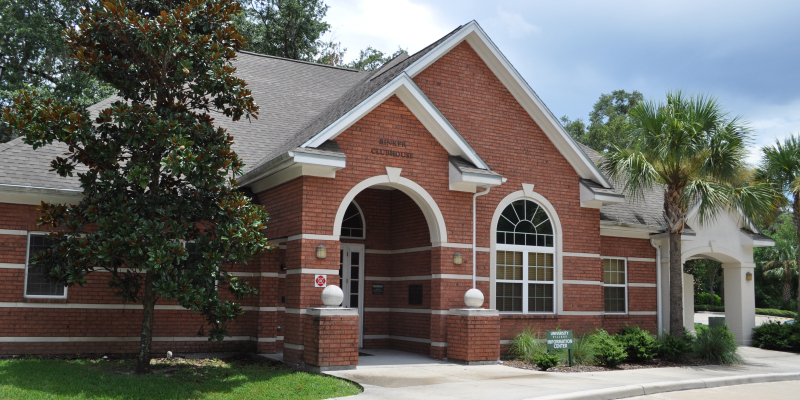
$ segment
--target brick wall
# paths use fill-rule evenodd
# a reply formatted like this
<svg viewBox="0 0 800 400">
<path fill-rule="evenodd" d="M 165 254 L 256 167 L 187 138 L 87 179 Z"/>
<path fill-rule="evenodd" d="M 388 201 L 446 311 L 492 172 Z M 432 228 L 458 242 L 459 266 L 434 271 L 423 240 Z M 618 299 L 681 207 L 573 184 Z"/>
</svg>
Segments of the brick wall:
<svg viewBox="0 0 800 400">
<path fill-rule="evenodd" d="M 447 359 L 470 363 L 490 362 L 499 360 L 500 353 L 499 330 L 499 316 L 449 315 L 447 322 Z"/>
<path fill-rule="evenodd" d="M 305 315 L 305 332 L 303 361 L 308 365 L 325 368 L 348 366 L 354 366 L 358 364 L 358 339 L 359 325 L 358 316 L 333 316 Z"/>
</svg>

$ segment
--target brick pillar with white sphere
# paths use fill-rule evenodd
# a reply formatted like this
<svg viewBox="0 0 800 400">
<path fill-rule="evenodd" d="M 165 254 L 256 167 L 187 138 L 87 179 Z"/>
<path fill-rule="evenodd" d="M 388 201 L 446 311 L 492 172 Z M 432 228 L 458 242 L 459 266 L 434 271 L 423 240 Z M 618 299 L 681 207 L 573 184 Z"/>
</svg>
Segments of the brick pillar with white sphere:
<svg viewBox="0 0 800 400">
<path fill-rule="evenodd" d="M 303 361 L 306 370 L 318 373 L 325 371 L 353 369 L 358 365 L 359 325 L 358 309 L 354 308 L 344 308 L 340 306 L 344 298 L 343 291 L 338 286 L 329 285 L 322 291 L 321 298 L 325 307 L 307 308 L 304 323 Z"/>
<path fill-rule="evenodd" d="M 500 353 L 500 319 L 497 310 L 481 308 L 484 301 L 484 296 L 480 290 L 474 288 L 467 291 L 464 297 L 466 308 L 456 309 L 451 309 L 448 316 L 447 335 L 447 356 L 449 360 L 461 362 L 470 365 L 495 364 L 499 361 Z"/>
</svg>

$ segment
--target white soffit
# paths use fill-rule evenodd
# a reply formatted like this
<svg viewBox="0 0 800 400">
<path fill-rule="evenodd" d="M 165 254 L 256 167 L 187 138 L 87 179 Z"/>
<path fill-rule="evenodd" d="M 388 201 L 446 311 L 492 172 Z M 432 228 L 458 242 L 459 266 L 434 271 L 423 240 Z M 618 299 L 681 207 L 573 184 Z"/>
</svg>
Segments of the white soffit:
<svg viewBox="0 0 800 400">
<path fill-rule="evenodd" d="M 480 57 L 544 132 L 560 152 L 582 178 L 593 180 L 607 188 L 611 188 L 610 183 L 589 158 L 578 146 L 564 129 L 558 120 L 546 106 L 475 21 L 471 21 L 458 32 L 443 42 L 433 50 L 406 68 L 405 72 L 412 78 L 421 72 L 463 41 L 467 42 Z"/>
<path fill-rule="evenodd" d="M 402 73 L 382 88 L 373 94 L 352 110 L 327 127 L 321 132 L 300 146 L 304 148 L 310 147 L 315 148 L 327 141 L 332 140 L 392 96 L 396 95 L 446 150 L 450 155 L 459 156 L 471 162 L 479 168 L 489 170 L 488 166 L 484 162 L 464 139 L 446 119 L 406 73 Z"/>
</svg>

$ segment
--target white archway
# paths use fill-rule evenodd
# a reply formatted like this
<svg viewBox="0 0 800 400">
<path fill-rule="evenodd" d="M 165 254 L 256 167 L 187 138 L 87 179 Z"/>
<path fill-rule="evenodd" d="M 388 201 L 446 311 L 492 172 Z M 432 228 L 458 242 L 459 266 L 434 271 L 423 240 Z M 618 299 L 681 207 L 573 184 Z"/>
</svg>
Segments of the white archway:
<svg viewBox="0 0 800 400">
<path fill-rule="evenodd" d="M 533 191 L 533 186 L 527 187 L 523 184 L 524 190 L 517 191 L 508 195 L 497 204 L 491 221 L 490 248 L 490 309 L 496 309 L 496 278 L 497 238 L 496 231 L 500 216 L 507 206 L 513 202 L 519 200 L 530 200 L 535 202 L 545 209 L 552 222 L 554 231 L 555 256 L 557 272 L 555 275 L 555 293 L 556 305 L 555 314 L 563 314 L 563 308 L 563 233 L 559 217 L 553 205 L 542 195 Z"/>
<path fill-rule="evenodd" d="M 399 171 L 397 171 L 395 176 L 385 175 L 374 176 L 363 181 L 357 184 L 349 191 L 340 204 L 335 218 L 332 235 L 339 235 L 345 212 L 348 206 L 360 192 L 370 187 L 377 185 L 392 187 L 401 191 L 410 197 L 416 203 L 423 213 L 427 222 L 429 229 L 432 243 L 443 243 L 447 242 L 447 231 L 443 215 L 438 206 L 429 193 L 419 185 L 411 180 L 399 176 Z"/>
</svg>

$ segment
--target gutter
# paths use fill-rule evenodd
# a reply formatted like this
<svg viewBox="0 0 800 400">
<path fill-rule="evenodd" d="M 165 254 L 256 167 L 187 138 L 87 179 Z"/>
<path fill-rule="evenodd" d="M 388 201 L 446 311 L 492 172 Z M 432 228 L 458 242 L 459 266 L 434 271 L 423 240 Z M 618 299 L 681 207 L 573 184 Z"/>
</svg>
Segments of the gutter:
<svg viewBox="0 0 800 400">
<path fill-rule="evenodd" d="M 472 210 L 472 264 L 473 268 L 472 277 L 472 288 L 476 289 L 476 228 L 476 203 L 477 197 L 485 195 L 490 192 L 491 188 L 487 188 L 484 192 L 477 192 L 473 195 Z"/>
<path fill-rule="evenodd" d="M 663 330 L 662 325 L 662 318 L 663 314 L 662 309 L 662 300 L 661 269 L 662 266 L 661 261 L 661 249 L 660 245 L 656 245 L 655 239 L 651 238 L 649 243 L 656 249 L 656 253 L 657 291 L 657 324 L 658 334 L 660 335 Z"/>
</svg>

